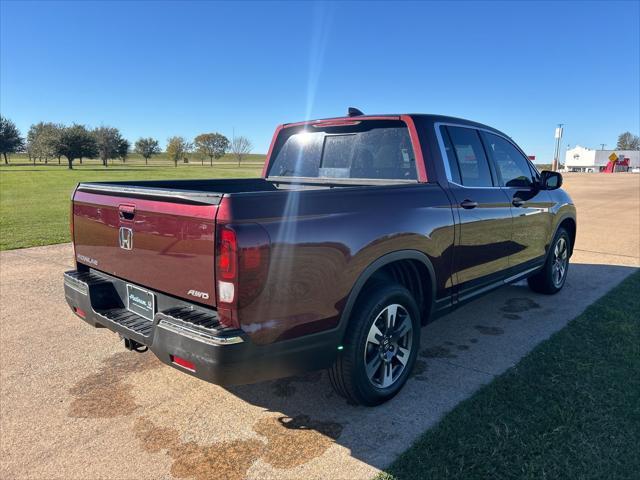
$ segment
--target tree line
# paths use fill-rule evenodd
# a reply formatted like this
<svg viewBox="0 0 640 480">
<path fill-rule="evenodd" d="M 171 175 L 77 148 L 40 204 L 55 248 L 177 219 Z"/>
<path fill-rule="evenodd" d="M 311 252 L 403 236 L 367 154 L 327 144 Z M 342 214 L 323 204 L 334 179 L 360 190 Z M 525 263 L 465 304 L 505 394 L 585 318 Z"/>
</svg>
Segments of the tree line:
<svg viewBox="0 0 640 480">
<path fill-rule="evenodd" d="M 0 152 L 3 156 L 5 164 L 9 164 L 7 154 L 25 152 L 34 164 L 37 160 L 46 163 L 56 158 L 60 164 L 63 157 L 67 160 L 69 169 L 73 169 L 73 163 L 77 160 L 82 164 L 82 158 L 94 159 L 98 157 L 106 168 L 109 160 L 118 159 L 125 162 L 132 149 L 130 143 L 117 128 L 104 126 L 92 129 L 80 124 L 65 125 L 51 122 L 42 122 L 32 125 L 24 139 L 14 123 L 6 117 L 0 116 Z M 191 152 L 200 155 L 204 165 L 204 158 L 208 158 L 212 167 L 214 160 L 220 158 L 229 152 L 233 154 L 240 165 L 241 161 L 252 151 L 253 146 L 250 140 L 243 136 L 234 137 L 230 140 L 222 134 L 214 132 L 200 134 L 190 141 L 180 136 L 170 137 L 167 141 L 166 154 L 177 168 L 178 162 L 187 162 Z M 147 165 L 149 159 L 163 152 L 156 138 L 138 138 L 133 147 L 133 152 L 143 156 Z"/>
</svg>

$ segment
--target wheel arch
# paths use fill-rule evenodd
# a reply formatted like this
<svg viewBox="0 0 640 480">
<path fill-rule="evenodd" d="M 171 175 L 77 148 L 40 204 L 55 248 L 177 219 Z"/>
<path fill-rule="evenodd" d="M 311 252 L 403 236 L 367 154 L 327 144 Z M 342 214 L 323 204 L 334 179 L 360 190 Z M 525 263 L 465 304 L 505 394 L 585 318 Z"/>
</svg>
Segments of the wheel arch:
<svg viewBox="0 0 640 480">
<path fill-rule="evenodd" d="M 570 257 L 573 253 L 577 230 L 577 226 L 576 219 L 570 215 L 566 215 L 559 221 L 551 238 L 551 242 L 555 237 L 559 229 L 564 228 L 569 233 L 570 241 Z"/>
<path fill-rule="evenodd" d="M 427 255 L 417 250 L 403 250 L 392 252 L 381 256 L 364 269 L 356 281 L 348 297 L 340 317 L 340 326 L 343 335 L 346 330 L 352 311 L 360 295 L 372 281 L 383 278 L 392 278 L 407 288 L 414 296 L 418 294 L 420 298 L 415 298 L 421 310 L 423 324 L 432 314 L 435 303 L 436 284 L 435 271 L 432 264 Z"/>
</svg>

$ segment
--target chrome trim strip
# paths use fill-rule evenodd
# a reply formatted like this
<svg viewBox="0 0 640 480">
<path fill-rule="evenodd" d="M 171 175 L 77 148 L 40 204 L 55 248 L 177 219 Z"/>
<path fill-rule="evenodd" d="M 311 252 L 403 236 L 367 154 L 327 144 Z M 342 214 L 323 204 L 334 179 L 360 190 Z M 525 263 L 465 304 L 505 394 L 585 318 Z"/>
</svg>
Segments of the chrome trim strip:
<svg viewBox="0 0 640 480">
<path fill-rule="evenodd" d="M 523 271 L 504 279 L 496 281 L 476 289 L 473 288 L 464 290 L 459 293 L 458 300 L 456 303 L 465 302 L 469 299 L 479 296 L 489 291 L 496 289 L 520 279 L 524 277 L 528 274 L 541 268 L 545 264 L 541 262 L 541 264 Z"/>
<path fill-rule="evenodd" d="M 459 291 L 458 299 L 456 303 L 465 302 L 469 299 L 479 296 L 487 292 L 501 287 L 504 285 L 503 280 L 498 280 L 482 287 L 476 289 L 472 288 L 468 288 L 460 292 Z"/>
<path fill-rule="evenodd" d="M 222 337 L 204 332 L 200 329 L 192 329 L 185 325 L 179 325 L 173 322 L 162 311 L 155 314 L 155 319 L 159 314 L 165 318 L 160 318 L 156 326 L 180 335 L 188 337 L 201 342 L 213 345 L 230 345 L 244 342 L 243 338 L 239 336 Z M 82 282 L 64 273 L 64 284 L 84 295 L 88 295 L 88 286 L 86 282 Z M 95 310 L 91 304 L 91 310 L 93 314 L 109 324 L 116 325 L 142 337 L 148 338 L 150 335 L 144 335 L 128 326 L 114 321 L 100 312 Z M 122 309 L 142 319 L 152 325 L 154 321 L 146 318 L 139 314 L 128 309 Z M 127 286 L 131 285 L 137 288 L 141 288 L 126 282 Z M 153 294 L 155 304 L 155 293 L 154 296 Z"/>
<path fill-rule="evenodd" d="M 266 180 L 276 183 L 315 185 L 319 186 L 336 184 L 335 185 L 356 186 L 397 185 L 414 184 L 419 183 L 417 179 L 373 179 L 359 178 L 305 177 L 283 176 L 277 176 L 273 175 L 266 177 Z"/>
<path fill-rule="evenodd" d="M 205 343 L 212 345 L 228 345 L 241 343 L 245 341 L 240 336 L 224 337 L 209 335 L 204 332 L 192 329 L 187 326 L 177 324 L 165 319 L 160 319 L 156 327 L 162 328 L 173 333 L 183 336 Z"/>
<path fill-rule="evenodd" d="M 450 164 L 442 136 L 440 126 L 444 124 L 440 122 L 437 122 L 434 124 L 435 128 L 436 136 L 441 153 L 441 156 L 444 160 L 444 164 L 446 176 L 449 182 L 454 183 L 452 180 L 452 176 L 450 166 Z"/>
<path fill-rule="evenodd" d="M 497 186 L 488 187 L 484 186 L 467 186 L 459 184 L 450 180 L 449 179 L 449 183 L 458 187 L 468 189 L 493 189 L 497 190 L 499 189 L 503 189 L 503 187 Z"/>
<path fill-rule="evenodd" d="M 88 288 L 86 283 L 77 280 L 65 274 L 64 277 L 64 284 L 70 288 L 85 296 L 89 295 L 88 294 Z"/>
<path fill-rule="evenodd" d="M 536 270 L 540 269 L 543 264 L 542 264 L 540 265 L 539 265 L 516 274 L 503 280 L 504 284 L 511 283 L 517 280 L 526 275 Z"/>
<path fill-rule="evenodd" d="M 510 188 L 510 187 L 493 186 L 489 187 L 474 187 L 461 185 L 452 181 L 452 177 L 449 164 L 448 158 L 440 130 L 440 126 L 449 126 L 473 129 L 486 132 L 502 138 L 512 144 L 524 157 L 530 166 L 534 168 L 537 173 L 538 170 L 528 157 L 512 139 L 503 134 L 485 128 L 469 125 L 446 122 L 435 122 L 434 127 L 438 143 L 445 166 L 445 170 L 447 179 L 450 183 L 463 188 Z M 488 157 L 486 161 L 491 161 Z"/>
</svg>

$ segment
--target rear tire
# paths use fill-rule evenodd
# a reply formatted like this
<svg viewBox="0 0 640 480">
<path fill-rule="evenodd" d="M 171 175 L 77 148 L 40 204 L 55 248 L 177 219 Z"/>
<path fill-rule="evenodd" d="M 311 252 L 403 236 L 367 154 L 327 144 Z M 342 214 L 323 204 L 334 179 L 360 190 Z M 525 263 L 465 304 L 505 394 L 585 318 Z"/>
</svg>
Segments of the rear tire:
<svg viewBox="0 0 640 480">
<path fill-rule="evenodd" d="M 571 242 L 569 234 L 564 228 L 559 228 L 549 250 L 544 266 L 540 271 L 528 278 L 528 284 L 530 289 L 538 293 L 549 294 L 554 294 L 560 291 L 563 287 L 568 273 L 569 265 L 569 254 L 571 250 Z"/>
<path fill-rule="evenodd" d="M 387 401 L 397 394 L 406 382 L 413 368 L 420 345 L 420 316 L 418 307 L 410 292 L 399 284 L 375 284 L 362 293 L 351 315 L 343 343 L 343 347 L 333 365 L 329 370 L 329 377 L 334 390 L 352 403 L 370 406 L 375 406 Z"/>
</svg>

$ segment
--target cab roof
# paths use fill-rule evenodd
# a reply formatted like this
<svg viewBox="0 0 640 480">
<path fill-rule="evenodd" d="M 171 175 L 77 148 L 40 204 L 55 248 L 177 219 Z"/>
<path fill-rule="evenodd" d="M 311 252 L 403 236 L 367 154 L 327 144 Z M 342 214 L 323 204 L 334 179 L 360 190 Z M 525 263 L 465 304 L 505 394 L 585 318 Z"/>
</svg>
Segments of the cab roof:
<svg viewBox="0 0 640 480">
<path fill-rule="evenodd" d="M 358 121 L 373 120 L 401 120 L 403 116 L 408 116 L 415 120 L 419 119 L 424 122 L 435 123 L 453 123 L 466 125 L 493 131 L 507 137 L 509 136 L 495 128 L 481 123 L 466 119 L 438 114 L 410 113 L 399 113 L 397 114 L 367 114 L 351 116 L 344 116 L 324 118 L 291 123 L 286 123 L 281 126 L 284 128 L 307 125 L 312 125 L 323 124 L 327 125 L 336 124 L 345 124 L 354 123 Z"/>
</svg>

